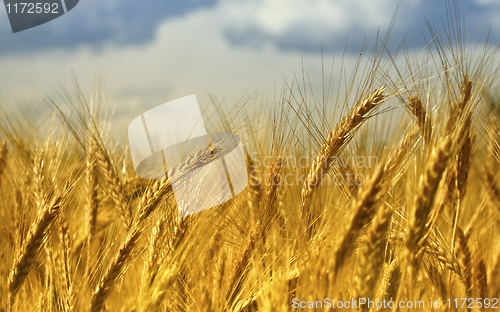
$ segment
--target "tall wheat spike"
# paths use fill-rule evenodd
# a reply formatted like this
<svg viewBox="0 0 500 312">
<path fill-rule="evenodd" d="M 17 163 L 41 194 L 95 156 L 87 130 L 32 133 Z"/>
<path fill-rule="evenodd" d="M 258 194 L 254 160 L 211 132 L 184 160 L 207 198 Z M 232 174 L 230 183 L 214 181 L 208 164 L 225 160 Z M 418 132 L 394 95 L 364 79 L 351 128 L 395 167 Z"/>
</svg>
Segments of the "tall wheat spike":
<svg viewBox="0 0 500 312">
<path fill-rule="evenodd" d="M 392 212 L 384 206 L 381 206 L 370 228 L 368 233 L 363 242 L 362 250 L 358 258 L 357 272 L 354 298 L 374 298 L 376 288 L 379 276 L 382 269 L 384 252 L 386 243 L 385 236 L 390 225 Z M 360 310 L 365 311 L 369 310 L 367 304 Z"/>
<path fill-rule="evenodd" d="M 418 192 L 415 198 L 414 211 L 410 218 L 405 239 L 406 253 L 406 259 L 408 267 L 410 273 L 410 277 L 415 277 L 419 269 L 419 260 L 426 245 L 426 235 L 425 231 L 427 222 L 433 206 L 434 198 L 436 194 L 440 180 L 447 165 L 448 160 L 450 156 L 451 138 L 447 136 L 439 142 L 437 147 L 433 151 L 431 158 L 424 173 L 420 178 L 418 188 Z"/>
<path fill-rule="evenodd" d="M 2 176 L 4 172 L 6 166 L 8 151 L 7 145 L 5 141 L 2 141 L 1 145 L 0 146 L 0 187 L 2 183 Z"/>
<path fill-rule="evenodd" d="M 96 229 L 97 220 L 98 198 L 97 200 L 98 190 L 97 163 L 95 158 L 96 154 L 96 146 L 94 142 L 91 142 L 86 153 L 86 163 L 87 167 L 86 176 L 87 198 L 86 210 L 87 226 L 88 244 L 90 244 L 95 233 Z"/>
<path fill-rule="evenodd" d="M 8 281 L 9 297 L 9 301 L 11 305 L 14 303 L 16 293 L 26 280 L 36 258 L 39 254 L 47 240 L 48 230 L 61 210 L 61 197 L 57 197 L 52 204 L 46 206 L 41 213 L 36 221 L 32 224 L 22 247 L 18 250 L 12 267 L 10 273 Z"/>
<path fill-rule="evenodd" d="M 363 100 L 357 103 L 350 111 L 329 134 L 325 141 L 321 145 L 319 153 L 313 162 L 313 164 L 306 178 L 302 190 L 301 205 L 302 217 L 310 237 L 311 235 L 311 226 L 316 214 L 310 206 L 312 197 L 315 189 L 320 185 L 323 178 L 327 172 L 333 161 L 332 156 L 336 155 L 345 144 L 347 144 L 361 124 L 369 118 L 371 112 L 388 98 L 384 94 L 385 88 L 383 87 L 374 91 Z"/>
<path fill-rule="evenodd" d="M 431 116 L 428 115 L 420 97 L 416 96 L 410 96 L 406 104 L 412 113 L 416 118 L 419 130 L 426 144 L 429 144 L 432 133 L 432 129 Z"/>
<path fill-rule="evenodd" d="M 468 238 L 460 227 L 457 227 L 457 235 L 458 243 L 457 247 L 460 251 L 461 255 L 461 261 L 463 274 L 465 279 L 465 284 L 468 292 L 472 287 L 472 254 L 468 244 L 469 239 Z"/>
<path fill-rule="evenodd" d="M 121 246 L 117 254 L 112 261 L 111 264 L 103 275 L 92 295 L 90 306 L 92 312 L 97 312 L 102 311 L 105 303 L 109 296 L 110 292 L 114 286 L 122 276 L 124 267 L 136 246 L 139 239 L 140 233 L 139 229 L 134 229 L 127 237 Z"/>
<path fill-rule="evenodd" d="M 340 241 L 335 249 L 333 258 L 334 264 L 334 273 L 336 274 L 350 255 L 351 255 L 354 249 L 354 245 L 363 227 L 370 222 L 374 214 L 374 205 L 381 188 L 381 181 L 384 175 L 384 165 L 380 164 L 369 180 L 364 186 L 357 199 L 353 203 L 351 210 L 352 212 L 346 225 L 344 232 L 341 237 Z"/>
<path fill-rule="evenodd" d="M 128 229 L 131 227 L 132 217 L 128 203 L 126 201 L 123 193 L 122 184 L 118 176 L 115 168 L 110 158 L 108 153 L 103 146 L 102 148 L 101 146 L 100 151 L 96 151 L 96 155 L 105 177 L 108 182 L 110 195 L 111 199 L 113 200 L 121 218 L 126 228 Z"/>
<path fill-rule="evenodd" d="M 279 156 L 275 158 L 275 159 L 271 167 L 268 184 L 267 195 L 267 199 L 266 208 L 262 217 L 261 234 L 264 246 L 267 236 L 267 234 L 270 229 L 272 225 L 277 219 L 279 215 L 279 212 L 277 207 L 278 189 L 281 183 L 281 175 L 283 163 L 283 158 Z"/>
</svg>

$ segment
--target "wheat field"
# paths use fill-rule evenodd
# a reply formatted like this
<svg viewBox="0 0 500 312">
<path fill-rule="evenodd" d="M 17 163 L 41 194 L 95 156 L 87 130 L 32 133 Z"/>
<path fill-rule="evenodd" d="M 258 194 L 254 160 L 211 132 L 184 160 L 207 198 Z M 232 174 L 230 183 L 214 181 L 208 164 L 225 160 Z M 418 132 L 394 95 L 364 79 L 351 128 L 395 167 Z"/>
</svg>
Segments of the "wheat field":
<svg viewBox="0 0 500 312">
<path fill-rule="evenodd" d="M 0 122 L 0 275 L 0 311 L 292 311 L 296 310 L 427 311 L 479 311 L 498 310 L 500 291 L 500 176 L 500 142 L 498 133 L 500 110 L 494 91 L 498 70 L 495 47 L 485 43 L 480 49 L 466 49 L 458 27 L 451 28 L 445 41 L 435 37 L 424 52 L 409 53 L 404 47 L 390 53 L 386 51 L 387 37 L 378 40 L 371 51 L 363 51 L 351 74 L 340 77 L 346 88 L 332 87 L 317 96 L 308 92 L 306 80 L 293 79 L 268 110 L 256 96 L 238 102 L 214 123 L 216 129 L 237 132 L 244 142 L 249 182 L 241 194 L 226 203 L 186 217 L 179 216 L 170 180 L 146 180 L 135 176 L 125 135 L 114 138 L 104 85 L 100 81 L 87 93 L 79 89 L 61 91 L 61 101 L 49 100 L 53 115 L 40 125 L 21 114 L 4 113 Z M 405 60 L 401 65 L 394 60 L 400 55 Z M 222 111 L 222 105 L 211 103 Z"/>
</svg>

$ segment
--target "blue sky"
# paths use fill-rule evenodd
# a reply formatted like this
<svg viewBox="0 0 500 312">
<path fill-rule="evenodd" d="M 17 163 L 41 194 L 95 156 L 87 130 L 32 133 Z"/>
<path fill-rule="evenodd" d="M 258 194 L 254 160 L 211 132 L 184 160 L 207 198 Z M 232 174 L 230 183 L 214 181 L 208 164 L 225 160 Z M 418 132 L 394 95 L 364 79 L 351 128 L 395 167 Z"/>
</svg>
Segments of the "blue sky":
<svg viewBox="0 0 500 312">
<path fill-rule="evenodd" d="M 156 29 L 162 21 L 171 18 L 179 18 L 193 10 L 198 10 L 215 5 L 215 1 L 211 0 L 200 1 L 196 0 L 148 0 L 146 5 L 140 1 L 122 0 L 118 1 L 114 0 L 101 1 L 81 0 L 76 9 L 53 21 L 39 26 L 18 34 L 6 35 L 10 29 L 5 9 L 0 10 L 0 30 L 2 34 L 0 50 L 1 54 L 38 52 L 42 49 L 72 49 L 87 46 L 97 49 L 108 43 L 112 43 L 125 46 L 146 44 L 152 40 Z"/>
<path fill-rule="evenodd" d="M 349 36 L 348 47 L 352 52 L 358 51 L 367 37 L 373 38 L 377 29 L 386 30 L 393 14 L 397 11 L 396 26 L 393 32 L 394 37 L 401 38 L 407 32 L 406 40 L 409 47 L 419 47 L 426 43 L 423 36 L 427 29 L 425 18 L 438 28 L 442 28 L 442 18 L 446 17 L 446 2 L 442 0 L 419 0 L 397 1 L 377 0 L 373 1 L 317 0 L 286 1 L 272 0 L 233 1 L 201 0 L 151 0 L 142 3 L 136 0 L 109 0 L 105 1 L 81 0 L 77 9 L 56 20 L 18 34 L 9 34 L 10 28 L 5 10 L 0 10 L 0 56 L 12 53 L 37 53 L 41 50 L 60 49 L 70 50 L 82 47 L 90 47 L 97 50 L 108 44 L 120 46 L 143 45 L 151 42 L 157 29 L 162 22 L 171 19 L 180 19 L 196 10 L 213 9 L 218 6 L 226 6 L 227 13 L 225 25 L 221 29 L 227 41 L 236 46 L 258 48 L 269 43 L 281 50 L 299 51 L 305 53 L 319 53 L 322 42 L 325 51 L 343 50 L 343 44 Z M 463 17 L 466 13 L 468 33 L 478 40 L 484 38 L 490 26 L 500 26 L 500 1 L 488 0 L 460 1 L 460 11 Z M 495 41 L 500 40 L 500 29 L 493 29 L 491 38 Z"/>
<path fill-rule="evenodd" d="M 255 90 L 272 95 L 282 83 L 284 77 L 289 78 L 304 65 L 312 77 L 313 84 L 318 84 L 321 65 L 321 45 L 325 60 L 342 53 L 348 37 L 346 65 L 353 64 L 364 42 L 369 39 L 369 48 L 379 28 L 384 35 L 397 9 L 397 15 L 390 41 L 392 49 L 405 39 L 408 49 L 418 51 L 431 39 L 426 24 L 425 18 L 440 31 L 446 18 L 446 2 L 442 0 L 260 0 L 150 0 L 146 1 L 118 0 L 81 0 L 75 8 L 63 16 L 41 26 L 15 34 L 11 34 L 6 11 L 0 8 L 0 100 L 8 105 L 30 105 L 41 102 L 44 96 L 55 96 L 56 89 L 62 85 L 71 86 L 71 72 L 74 72 L 85 88 L 96 74 L 104 71 L 117 114 L 132 118 L 146 109 L 179 97 L 195 93 L 200 101 L 208 101 L 209 93 L 229 99 L 236 99 Z M 470 0 L 460 2 L 461 18 L 465 18 L 466 42 L 472 45 L 485 39 L 491 26 L 490 38 L 494 46 L 500 42 L 500 0 Z"/>
</svg>

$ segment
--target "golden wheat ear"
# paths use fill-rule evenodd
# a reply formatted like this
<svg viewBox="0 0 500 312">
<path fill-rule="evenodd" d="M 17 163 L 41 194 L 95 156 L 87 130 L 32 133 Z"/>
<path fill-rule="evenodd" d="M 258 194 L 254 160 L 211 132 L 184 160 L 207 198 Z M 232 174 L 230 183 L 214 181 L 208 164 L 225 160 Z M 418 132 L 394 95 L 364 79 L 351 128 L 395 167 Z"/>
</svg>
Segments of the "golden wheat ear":
<svg viewBox="0 0 500 312">
<path fill-rule="evenodd" d="M 455 273 L 459 280 L 465 283 L 465 280 L 462 274 L 461 266 L 456 258 L 454 253 L 446 246 L 432 239 L 429 239 L 427 247 L 425 249 L 426 253 L 432 256 L 436 260 L 442 264 L 450 271 Z"/>
<path fill-rule="evenodd" d="M 442 176 L 447 166 L 448 160 L 450 158 L 451 138 L 447 137 L 439 142 L 437 147 L 433 151 L 432 157 L 429 161 L 425 171 L 419 180 L 418 191 L 414 205 L 414 211 L 410 217 L 405 239 L 406 253 L 406 263 L 410 273 L 410 277 L 414 278 L 417 274 L 419 269 L 419 261 L 421 254 L 422 248 L 425 248 L 425 243 L 427 236 L 426 229 L 426 225 L 433 206 L 435 196 Z"/>
<path fill-rule="evenodd" d="M 98 312 L 102 310 L 114 286 L 122 276 L 123 274 L 124 267 L 131 255 L 138 242 L 141 230 L 135 229 L 128 235 L 122 244 L 117 254 L 112 261 L 105 273 L 104 273 L 92 295 L 90 306 L 90 312 Z"/>
<path fill-rule="evenodd" d="M 267 200 L 263 216 L 261 222 L 261 236 L 263 241 L 262 244 L 265 245 L 267 235 L 275 221 L 279 218 L 279 212 L 277 206 L 278 192 L 281 182 L 281 175 L 283 163 L 283 158 L 278 155 L 271 166 L 271 171 L 269 177 L 267 192 Z"/>
<path fill-rule="evenodd" d="M 66 297 L 64 299 L 65 311 L 71 312 L 76 310 L 76 305 L 75 301 L 76 299 L 75 286 L 73 282 L 74 277 L 73 274 L 72 264 L 73 262 L 70 236 L 69 232 L 68 223 L 63 223 L 60 228 L 60 239 L 62 247 L 62 257 L 61 264 L 59 269 L 62 273 L 62 280 L 64 284 L 65 292 Z"/>
<path fill-rule="evenodd" d="M 422 102 L 421 98 L 417 96 L 410 96 L 406 105 L 409 109 L 416 119 L 416 122 L 418 126 L 420 133 L 424 139 L 425 144 L 430 144 L 430 140 L 432 135 L 432 124 L 431 117 L 433 116 L 428 115 L 425 107 Z"/>
<path fill-rule="evenodd" d="M 88 246 L 90 246 L 94 236 L 96 232 L 97 218 L 98 204 L 98 186 L 97 163 L 96 155 L 97 149 L 96 143 L 93 141 L 91 141 L 86 152 L 85 158 L 85 162 L 87 167 L 86 174 L 86 181 L 85 181 L 87 192 L 86 212 L 87 242 Z"/>
<path fill-rule="evenodd" d="M 161 268 L 160 271 L 153 284 L 145 302 L 143 302 L 138 310 L 142 312 L 156 311 L 160 306 L 164 300 L 170 288 L 174 283 L 177 277 L 179 272 L 179 268 L 175 263 L 170 266 Z"/>
<path fill-rule="evenodd" d="M 131 213 L 130 206 L 125 200 L 123 192 L 122 184 L 119 178 L 115 167 L 112 162 L 108 152 L 106 151 L 104 147 L 100 147 L 100 150 L 96 152 L 98 161 L 108 185 L 109 189 L 110 196 L 114 203 L 122 220 L 124 225 L 127 230 L 131 228 L 132 221 L 132 217 Z"/>
<path fill-rule="evenodd" d="M 305 180 L 301 194 L 301 209 L 302 215 L 309 238 L 311 238 L 313 233 L 312 226 L 317 214 L 315 210 L 311 206 L 311 202 L 314 191 L 320 185 L 323 178 L 331 166 L 333 161 L 333 156 L 337 155 L 342 148 L 349 142 L 361 124 L 369 118 L 372 111 L 385 101 L 387 97 L 384 93 L 385 88 L 383 87 L 374 91 L 361 101 L 357 103 L 343 119 L 335 127 L 329 134 L 325 141 L 321 145 L 319 153 L 313 161 L 313 164 Z"/>
<path fill-rule="evenodd" d="M 13 265 L 10 271 L 8 282 L 9 296 L 10 305 L 12 306 L 14 302 L 16 294 L 26 280 L 35 260 L 39 254 L 47 240 L 48 233 L 51 226 L 61 210 L 61 197 L 57 197 L 50 205 L 46 205 L 36 221 L 32 225 L 29 230 L 23 245 L 17 252 Z"/>
<path fill-rule="evenodd" d="M 377 214 L 366 236 L 363 241 L 363 246 L 358 257 L 357 274 L 355 279 L 354 298 L 373 298 L 374 296 L 379 276 L 382 269 L 385 248 L 387 231 L 391 221 L 392 211 L 384 206 L 381 205 Z M 368 306 L 362 308 L 362 311 L 369 311 Z"/>
<path fill-rule="evenodd" d="M 481 257 L 474 268 L 474 284 L 475 292 L 472 292 L 479 298 L 488 298 L 489 296 L 488 287 L 487 274 L 486 265 L 483 259 Z"/>
<path fill-rule="evenodd" d="M 4 172 L 6 166 L 8 151 L 7 145 L 5 141 L 2 141 L 1 145 L 0 146 L 0 188 L 2 184 L 2 176 Z"/>
<path fill-rule="evenodd" d="M 375 211 L 374 206 L 377 198 L 381 190 L 382 180 L 384 176 L 384 165 L 380 164 L 377 168 L 358 195 L 358 197 L 354 201 L 351 210 L 352 211 L 343 234 L 342 235 L 338 244 L 335 249 L 333 258 L 334 264 L 333 272 L 336 275 L 350 255 L 352 254 L 355 249 L 355 243 L 361 231 L 371 220 Z"/>
<path fill-rule="evenodd" d="M 471 250 L 469 247 L 469 238 L 464 232 L 461 227 L 457 227 L 457 244 L 456 248 L 460 255 L 459 259 L 462 269 L 463 274 L 465 281 L 466 291 L 469 292 L 472 287 L 472 255 Z"/>
<path fill-rule="evenodd" d="M 241 294 L 240 293 L 242 289 L 244 283 L 249 272 L 250 266 L 250 261 L 255 249 L 256 245 L 256 241 L 258 237 L 258 233 L 252 229 L 251 229 L 246 240 L 244 248 L 235 265 L 229 285 L 229 290 L 226 296 L 226 302 L 227 306 L 233 308 Z"/>
</svg>

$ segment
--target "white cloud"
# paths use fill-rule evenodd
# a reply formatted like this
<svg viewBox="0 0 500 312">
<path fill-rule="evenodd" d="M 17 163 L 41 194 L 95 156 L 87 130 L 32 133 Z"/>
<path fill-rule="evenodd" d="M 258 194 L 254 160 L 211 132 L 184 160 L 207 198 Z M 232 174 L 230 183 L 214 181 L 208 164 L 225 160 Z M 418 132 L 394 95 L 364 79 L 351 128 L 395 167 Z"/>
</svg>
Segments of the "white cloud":
<svg viewBox="0 0 500 312">
<path fill-rule="evenodd" d="M 329 0 L 260 0 L 256 1 L 244 0 L 242 1 L 225 1 L 222 5 L 227 7 L 228 14 L 224 20 L 229 27 L 248 28 L 255 28 L 274 36 L 284 35 L 291 29 L 298 25 L 311 28 L 310 30 L 316 30 L 312 35 L 326 31 L 339 32 L 343 33 L 354 26 L 366 29 L 373 29 L 387 24 L 397 6 L 397 1 L 391 0 L 376 1 L 348 0 L 333 1 Z"/>
<path fill-rule="evenodd" d="M 321 41 L 331 46 L 332 41 L 345 41 L 347 35 L 362 37 L 360 41 L 357 37 L 353 40 L 362 42 L 364 37 L 373 36 L 377 29 L 387 29 L 400 1 L 396 0 L 380 0 L 376 1 L 354 0 L 245 0 L 238 1 L 224 0 L 221 5 L 225 8 L 224 26 L 229 39 L 234 43 L 250 45 L 259 45 L 267 43 L 274 44 L 281 48 L 303 50 L 311 47 L 318 51 Z M 398 17 L 403 20 L 417 8 L 421 1 L 417 0 L 404 2 Z"/>
<path fill-rule="evenodd" d="M 120 128 L 141 113 L 157 105 L 194 93 L 202 104 L 209 101 L 208 92 L 226 99 L 230 103 L 244 95 L 259 90 L 273 97 L 275 89 L 278 93 L 285 77 L 290 79 L 294 72 L 301 76 L 301 57 L 312 81 L 313 87 L 321 94 L 321 57 L 319 53 L 301 54 L 301 50 L 281 50 L 272 40 L 258 49 L 251 49 L 244 45 L 235 45 L 228 41 L 224 31 L 230 28 L 254 27 L 267 34 L 278 37 L 291 31 L 295 25 L 302 23 L 310 29 L 303 38 L 320 36 L 322 32 L 336 32 L 345 39 L 354 24 L 368 30 L 380 23 L 387 23 L 394 11 L 395 0 L 382 0 L 368 6 L 362 0 L 329 2 L 321 0 L 312 1 L 309 8 L 304 0 L 294 0 L 294 5 L 280 1 L 262 0 L 255 2 L 245 0 L 237 5 L 229 1 L 223 1 L 217 6 L 192 12 L 182 17 L 165 21 L 157 29 L 154 40 L 144 45 L 119 46 L 110 44 L 97 51 L 90 48 L 81 48 L 70 51 L 61 49 L 23 55 L 10 55 L 0 58 L 0 98 L 6 104 L 15 105 L 28 101 L 40 104 L 43 95 L 56 96 L 54 89 L 61 85 L 71 86 L 71 70 L 75 72 L 84 89 L 88 89 L 90 80 L 100 71 L 105 72 L 116 111 L 122 119 L 115 126 Z M 348 75 L 358 54 L 346 54 L 345 70 Z M 327 81 L 333 55 L 327 51 L 324 56 Z M 335 70 L 332 77 L 336 78 L 340 75 Z M 361 10 L 354 10 L 355 6 L 364 6 Z M 335 65 L 341 65 L 338 58 Z M 419 5 L 417 0 L 411 5 Z M 356 11 L 356 15 L 348 13 Z"/>
<path fill-rule="evenodd" d="M 301 64 L 300 53 L 279 51 L 272 47 L 256 50 L 236 47 L 227 42 L 222 31 L 224 25 L 222 21 L 227 14 L 223 7 L 195 11 L 184 17 L 163 22 L 158 29 L 154 40 L 147 45 L 126 47 L 109 45 L 98 51 L 87 48 L 81 48 L 75 51 L 58 50 L 46 51 L 29 55 L 10 55 L 0 58 L 0 96 L 4 103 L 41 102 L 42 96 L 57 97 L 54 89 L 62 85 L 71 86 L 71 71 L 75 72 L 84 89 L 88 89 L 90 80 L 102 69 L 105 73 L 116 111 L 126 120 L 130 120 L 144 111 L 163 103 L 180 97 L 195 93 L 200 102 L 209 102 L 208 92 L 226 98 L 229 103 L 245 94 L 250 94 L 258 89 L 272 96 L 274 87 L 278 92 L 284 77 L 291 77 L 294 71 L 300 72 Z M 319 54 L 304 57 L 304 62 L 315 78 L 320 69 L 321 63 Z"/>
</svg>

